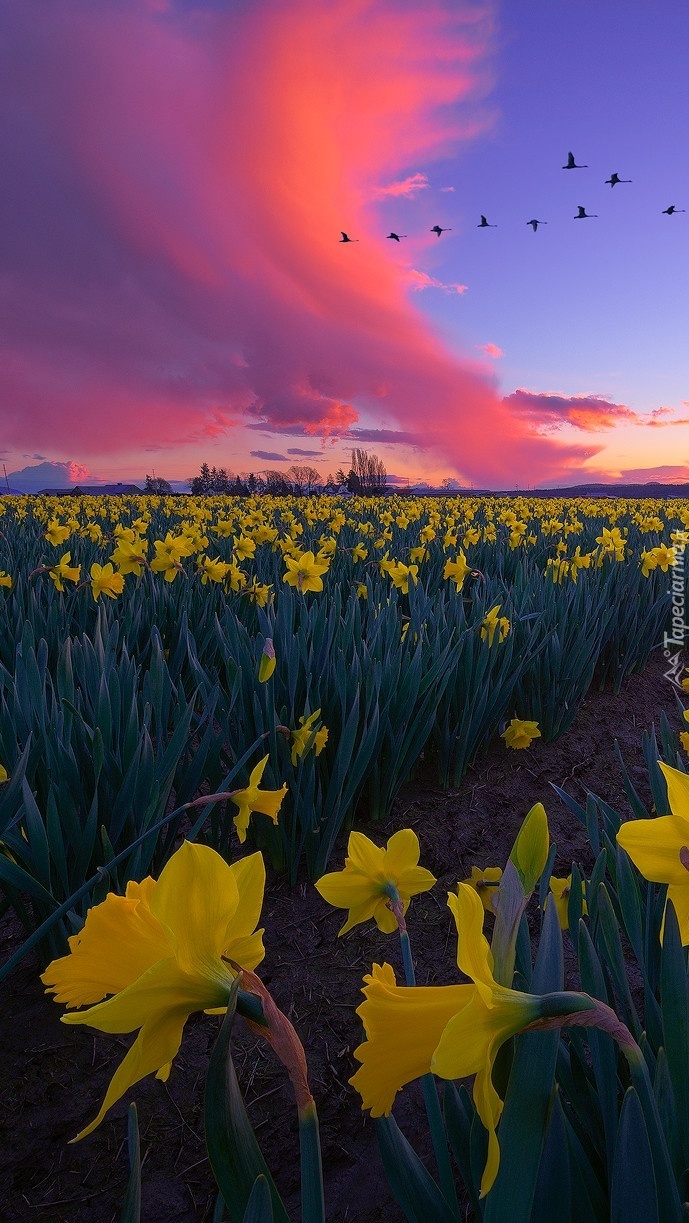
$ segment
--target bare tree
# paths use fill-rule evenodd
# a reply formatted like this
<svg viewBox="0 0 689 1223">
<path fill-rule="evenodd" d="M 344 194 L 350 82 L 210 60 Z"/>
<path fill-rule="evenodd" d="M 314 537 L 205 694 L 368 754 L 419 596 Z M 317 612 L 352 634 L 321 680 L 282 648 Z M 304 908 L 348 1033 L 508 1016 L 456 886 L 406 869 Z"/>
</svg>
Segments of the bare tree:
<svg viewBox="0 0 689 1223">
<path fill-rule="evenodd" d="M 352 483 L 358 481 L 359 489 L 363 495 L 379 495 L 386 492 L 387 484 L 387 472 L 382 460 L 376 455 L 361 449 L 353 449 L 352 454 L 352 463 L 350 477 L 354 475 L 355 479 Z"/>
<path fill-rule="evenodd" d="M 296 495 L 309 495 L 316 488 L 322 487 L 322 483 L 321 478 L 317 470 L 310 466 L 306 465 L 300 465 L 294 464 L 288 469 L 286 474 L 288 480 L 294 485 L 294 491 Z"/>
<path fill-rule="evenodd" d="M 268 494 L 274 496 L 282 496 L 291 494 L 292 488 L 290 483 L 283 472 L 275 470 L 266 470 L 264 473 L 265 489 Z"/>
</svg>

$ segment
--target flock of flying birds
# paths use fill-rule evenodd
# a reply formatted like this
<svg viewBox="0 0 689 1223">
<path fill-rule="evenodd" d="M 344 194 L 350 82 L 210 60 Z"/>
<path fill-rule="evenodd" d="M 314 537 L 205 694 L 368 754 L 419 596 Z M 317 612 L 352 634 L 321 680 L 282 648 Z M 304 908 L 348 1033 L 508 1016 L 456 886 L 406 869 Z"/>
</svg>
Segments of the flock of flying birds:
<svg viewBox="0 0 689 1223">
<path fill-rule="evenodd" d="M 577 164 L 573 153 L 569 151 L 566 164 L 561 169 L 570 170 L 588 168 L 588 166 Z M 621 183 L 630 183 L 634 180 L 621 179 L 617 172 L 613 172 L 610 178 L 604 181 L 612 188 Z M 576 216 L 572 219 L 588 219 L 597 218 L 598 214 L 588 214 L 584 206 L 579 205 Z M 685 209 L 677 208 L 674 204 L 661 211 L 663 215 L 671 216 L 677 213 L 684 213 Z M 451 232 L 451 227 L 442 227 L 437 224 L 430 229 L 439 238 L 443 232 Z M 485 215 L 480 214 L 479 228 L 494 228 L 498 225 L 489 223 Z M 533 218 L 525 223 L 533 228 L 535 234 L 539 225 L 547 224 L 547 222 Z M 409 235 L 391 232 L 386 237 L 398 242 Z M 350 238 L 345 231 L 341 231 L 342 236 L 339 242 L 344 243 L 358 242 L 359 239 Z"/>
</svg>

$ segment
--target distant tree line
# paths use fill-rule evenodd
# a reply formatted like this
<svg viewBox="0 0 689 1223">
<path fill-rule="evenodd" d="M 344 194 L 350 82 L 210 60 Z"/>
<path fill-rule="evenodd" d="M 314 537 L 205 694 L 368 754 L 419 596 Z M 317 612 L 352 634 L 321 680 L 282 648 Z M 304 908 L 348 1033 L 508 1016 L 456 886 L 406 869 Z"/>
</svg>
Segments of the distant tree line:
<svg viewBox="0 0 689 1223">
<path fill-rule="evenodd" d="M 244 496 L 264 493 L 272 496 L 309 495 L 324 492 L 334 494 L 344 489 L 351 493 L 366 496 L 385 494 L 387 487 L 387 475 L 385 466 L 379 456 L 354 448 L 349 472 L 339 469 L 335 474 L 329 474 L 324 482 L 318 471 L 309 465 L 292 464 L 286 471 L 266 470 L 260 473 L 230 473 L 223 467 L 210 467 L 205 461 L 201 466 L 199 474 L 188 481 L 191 494 L 197 496 L 225 495 Z M 169 485 L 163 490 L 158 485 L 168 483 L 157 478 L 146 476 L 146 492 L 171 491 Z"/>
</svg>

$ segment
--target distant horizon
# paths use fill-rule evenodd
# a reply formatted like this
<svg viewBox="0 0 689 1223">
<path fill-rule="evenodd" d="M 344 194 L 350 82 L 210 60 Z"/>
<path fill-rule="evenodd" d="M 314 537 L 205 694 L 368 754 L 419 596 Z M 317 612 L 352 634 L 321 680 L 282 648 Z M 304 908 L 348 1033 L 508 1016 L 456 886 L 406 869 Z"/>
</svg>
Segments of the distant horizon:
<svg viewBox="0 0 689 1223">
<path fill-rule="evenodd" d="M 407 490 L 424 490 L 435 493 L 473 493 L 484 495 L 511 495 L 515 493 L 574 491 L 587 488 L 648 487 L 668 488 L 689 486 L 689 479 L 641 480 L 612 479 L 606 480 L 584 480 L 580 482 L 559 485 L 529 484 L 515 484 L 510 487 L 493 488 L 459 484 L 456 480 L 445 489 L 441 483 L 434 484 L 421 478 L 415 479 L 387 474 L 388 488 L 393 491 Z M 112 480 L 95 480 L 90 475 L 83 478 L 50 485 L 37 481 L 25 487 L 16 487 L 16 477 L 32 471 L 42 470 L 45 475 L 46 462 L 26 468 L 21 472 L 3 472 L 0 484 L 0 497 L 6 495 L 36 495 L 53 493 L 67 493 L 84 486 L 94 489 L 137 486 L 142 492 L 146 477 Z M 166 480 L 175 494 L 190 492 L 188 486 L 194 476 L 189 477 L 185 480 L 169 479 L 155 472 L 155 478 Z M 237 472 L 228 468 L 229 476 L 244 479 L 250 475 L 261 476 L 262 472 L 258 470 Z M 287 471 L 274 468 L 261 470 L 274 470 L 287 477 Z"/>
</svg>

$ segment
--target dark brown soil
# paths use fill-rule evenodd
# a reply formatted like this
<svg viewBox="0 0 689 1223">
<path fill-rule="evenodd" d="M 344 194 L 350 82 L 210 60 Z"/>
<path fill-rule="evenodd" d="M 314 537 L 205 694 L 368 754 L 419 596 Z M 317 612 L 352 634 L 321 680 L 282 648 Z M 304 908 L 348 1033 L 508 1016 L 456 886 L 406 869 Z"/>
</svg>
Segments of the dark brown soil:
<svg viewBox="0 0 689 1223">
<path fill-rule="evenodd" d="M 580 800 L 589 789 L 607 799 L 621 814 L 629 811 L 613 746 L 616 737 L 638 790 L 647 796 L 646 772 L 641 752 L 641 735 L 665 710 L 673 726 L 679 727 L 674 688 L 663 676 L 664 660 L 658 651 L 643 674 L 630 677 L 619 696 L 592 690 L 568 733 L 552 745 L 535 742 L 527 752 L 508 751 L 498 739 L 455 791 L 444 793 L 420 772 L 403 790 L 388 821 L 364 830 L 381 844 L 396 829 L 412 825 L 420 837 L 423 863 L 439 878 L 437 888 L 413 901 L 408 918 L 419 983 L 456 981 L 455 942 L 444 893 L 476 865 L 503 865 L 523 816 L 536 801 L 544 802 L 558 853 L 555 873 L 568 874 L 572 859 L 592 865 L 585 833 L 548 784 L 555 783 Z M 118 1218 L 127 1176 L 125 1101 L 114 1108 L 96 1133 L 74 1147 L 67 1142 L 95 1113 L 128 1041 L 60 1025 L 61 1008 L 43 995 L 36 960 L 29 956 L 5 986 L 0 1024 L 4 1089 L 0 1128 L 0 1216 L 12 1223 L 107 1223 Z M 389 1194 L 372 1129 L 347 1081 L 356 1066 L 351 1054 L 363 1035 L 356 1012 L 363 975 L 374 961 L 389 960 L 401 976 L 398 941 L 367 925 L 336 939 L 344 915 L 328 908 L 310 884 L 290 891 L 279 878 L 269 881 L 264 910 L 266 957 L 259 971 L 280 1006 L 290 1016 L 306 1048 L 311 1082 L 320 1118 L 329 1223 L 395 1221 L 403 1217 Z M 205 1068 L 219 1021 L 199 1015 L 188 1022 L 182 1047 L 167 1085 L 150 1079 L 135 1089 L 144 1154 L 142 1215 L 146 1223 L 210 1220 L 215 1198 L 203 1141 L 202 1092 Z M 299 1217 L 299 1161 L 295 1111 L 289 1087 L 272 1054 L 247 1032 L 238 1041 L 238 1070 L 258 1138 L 293 1218 Z M 415 1085 L 398 1096 L 396 1119 L 425 1159 L 429 1155 Z M 18 945 L 20 936 L 9 918 L 0 927 L 3 960 Z M 333 857 L 333 870 L 342 866 L 344 840 Z"/>
</svg>

